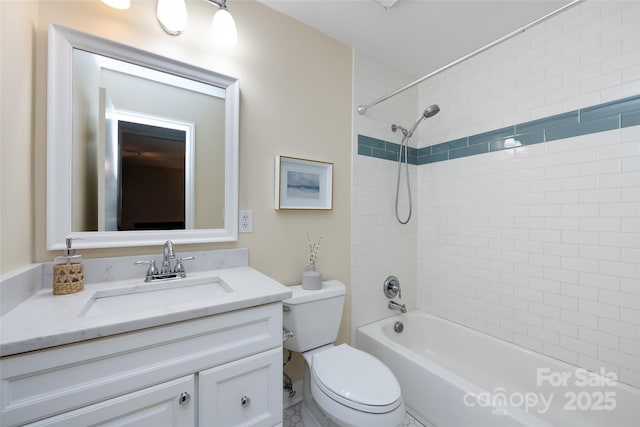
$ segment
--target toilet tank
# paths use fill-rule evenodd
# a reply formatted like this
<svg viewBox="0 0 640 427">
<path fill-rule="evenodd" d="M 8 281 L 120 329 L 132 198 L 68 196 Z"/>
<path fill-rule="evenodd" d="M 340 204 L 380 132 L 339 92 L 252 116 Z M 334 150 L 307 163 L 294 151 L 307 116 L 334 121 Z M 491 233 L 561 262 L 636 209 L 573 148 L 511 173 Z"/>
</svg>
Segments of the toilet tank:
<svg viewBox="0 0 640 427">
<path fill-rule="evenodd" d="M 317 290 L 306 290 L 299 286 L 291 286 L 292 297 L 283 301 L 283 328 L 294 333 L 294 337 L 286 339 L 283 344 L 285 348 L 301 353 L 333 342 L 337 337 L 341 321 L 345 294 L 345 285 L 337 280 L 323 282 L 322 288 Z"/>
</svg>

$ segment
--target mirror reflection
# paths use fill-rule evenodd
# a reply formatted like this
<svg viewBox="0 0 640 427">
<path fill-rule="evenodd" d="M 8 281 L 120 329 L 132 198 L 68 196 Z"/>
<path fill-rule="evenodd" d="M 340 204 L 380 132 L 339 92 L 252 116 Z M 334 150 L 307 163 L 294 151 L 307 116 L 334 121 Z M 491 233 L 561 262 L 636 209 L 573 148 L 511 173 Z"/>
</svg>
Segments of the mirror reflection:
<svg viewBox="0 0 640 427">
<path fill-rule="evenodd" d="M 165 230 L 222 228 L 224 224 L 225 110 L 225 90 L 220 88 L 78 49 L 73 49 L 73 176 L 82 178 L 73 180 L 73 197 L 72 232 L 102 231 Z"/>
<path fill-rule="evenodd" d="M 118 148 L 112 161 L 117 162 L 119 172 L 116 176 L 116 186 L 111 195 L 106 190 L 106 199 L 114 198 L 114 209 L 105 209 L 107 219 L 115 217 L 115 221 L 108 221 L 105 230 L 152 230 L 185 229 L 187 225 L 185 201 L 185 172 L 186 132 L 163 127 L 152 126 L 128 121 L 118 120 Z"/>
<path fill-rule="evenodd" d="M 47 247 L 51 250 L 64 249 L 66 237 L 77 238 L 76 248 L 99 248 L 159 245 L 170 239 L 177 244 L 236 241 L 238 233 L 238 170 L 239 84 L 236 78 L 55 24 L 50 24 L 47 93 Z"/>
</svg>

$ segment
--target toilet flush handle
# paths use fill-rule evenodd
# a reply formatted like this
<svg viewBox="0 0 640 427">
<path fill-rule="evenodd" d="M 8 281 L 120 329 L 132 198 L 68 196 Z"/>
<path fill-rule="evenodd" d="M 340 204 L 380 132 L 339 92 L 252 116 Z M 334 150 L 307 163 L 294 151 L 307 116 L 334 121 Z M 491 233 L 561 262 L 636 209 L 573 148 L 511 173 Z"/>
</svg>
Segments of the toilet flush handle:
<svg viewBox="0 0 640 427">
<path fill-rule="evenodd" d="M 283 336 L 282 338 L 283 342 L 290 338 L 292 338 L 295 336 L 293 331 L 290 331 L 283 327 L 282 329 L 283 331 Z"/>
</svg>

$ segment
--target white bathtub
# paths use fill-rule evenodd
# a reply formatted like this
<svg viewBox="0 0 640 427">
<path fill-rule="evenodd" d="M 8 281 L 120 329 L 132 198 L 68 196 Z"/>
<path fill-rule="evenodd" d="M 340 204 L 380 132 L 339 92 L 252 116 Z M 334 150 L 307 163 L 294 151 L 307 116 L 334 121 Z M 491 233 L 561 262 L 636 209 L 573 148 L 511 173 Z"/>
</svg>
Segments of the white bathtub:
<svg viewBox="0 0 640 427">
<path fill-rule="evenodd" d="M 431 315 L 416 310 L 357 328 L 357 347 L 378 357 L 395 373 L 401 385 L 403 396 L 409 412 L 419 420 L 439 427 L 460 426 L 635 426 L 640 426 L 640 389 L 615 381 L 615 374 L 604 370 L 597 374 L 514 345 Z M 403 333 L 396 333 L 393 328 L 395 321 L 401 321 L 405 327 Z"/>
</svg>

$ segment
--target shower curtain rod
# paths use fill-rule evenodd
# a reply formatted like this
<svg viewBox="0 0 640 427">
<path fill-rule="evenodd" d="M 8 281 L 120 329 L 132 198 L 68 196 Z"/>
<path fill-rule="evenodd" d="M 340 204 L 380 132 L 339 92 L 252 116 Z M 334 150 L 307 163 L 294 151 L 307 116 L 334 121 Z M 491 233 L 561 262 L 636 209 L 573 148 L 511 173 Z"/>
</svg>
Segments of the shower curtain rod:
<svg viewBox="0 0 640 427">
<path fill-rule="evenodd" d="M 482 47 L 444 66 L 406 85 L 396 90 L 365 105 L 361 105 L 357 107 L 358 113 L 362 115 L 370 108 L 386 100 L 411 88 L 440 73 L 497 45 L 551 18 L 580 3 L 586 0 L 575 0 L 546 15 Z"/>
</svg>

